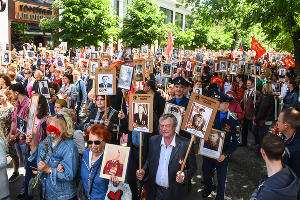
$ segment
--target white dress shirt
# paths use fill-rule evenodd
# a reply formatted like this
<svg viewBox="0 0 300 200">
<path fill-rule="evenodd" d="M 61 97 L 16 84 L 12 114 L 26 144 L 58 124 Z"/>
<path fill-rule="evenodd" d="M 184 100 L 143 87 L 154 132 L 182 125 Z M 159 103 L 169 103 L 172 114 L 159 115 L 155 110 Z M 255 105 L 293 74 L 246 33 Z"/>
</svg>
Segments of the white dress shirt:
<svg viewBox="0 0 300 200">
<path fill-rule="evenodd" d="M 156 184 L 160 186 L 167 187 L 169 187 L 168 172 L 168 167 L 172 150 L 176 145 L 175 141 L 175 137 L 177 136 L 174 135 L 173 139 L 170 145 L 168 146 L 165 145 L 164 139 L 162 136 L 161 145 L 160 143 L 161 149 L 160 154 L 159 163 L 156 176 Z"/>
</svg>

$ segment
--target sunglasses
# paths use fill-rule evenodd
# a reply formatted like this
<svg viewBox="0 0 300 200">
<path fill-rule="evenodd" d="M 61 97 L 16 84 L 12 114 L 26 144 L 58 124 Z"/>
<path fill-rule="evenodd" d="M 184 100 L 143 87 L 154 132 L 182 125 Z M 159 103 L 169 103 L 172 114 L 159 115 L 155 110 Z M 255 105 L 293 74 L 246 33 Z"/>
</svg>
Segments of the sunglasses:
<svg viewBox="0 0 300 200">
<path fill-rule="evenodd" d="M 88 145 L 92 145 L 94 142 L 94 145 L 99 145 L 103 142 L 99 140 L 95 141 L 88 140 L 87 143 Z"/>
</svg>

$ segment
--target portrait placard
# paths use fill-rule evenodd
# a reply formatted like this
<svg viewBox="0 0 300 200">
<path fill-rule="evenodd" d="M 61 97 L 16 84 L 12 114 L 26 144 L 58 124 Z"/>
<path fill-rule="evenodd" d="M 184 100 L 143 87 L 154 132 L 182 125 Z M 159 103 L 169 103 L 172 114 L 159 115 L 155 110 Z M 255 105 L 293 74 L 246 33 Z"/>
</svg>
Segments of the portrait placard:
<svg viewBox="0 0 300 200">
<path fill-rule="evenodd" d="M 99 68 L 100 64 L 100 59 L 90 59 L 89 64 L 89 79 L 95 79 L 96 70 Z"/>
<path fill-rule="evenodd" d="M 30 105 L 28 119 L 27 118 L 26 133 L 24 134 L 29 135 L 31 135 L 33 131 L 35 118 L 36 116 L 38 103 L 39 99 L 39 95 L 32 95 Z"/>
<path fill-rule="evenodd" d="M 163 51 L 162 48 L 157 48 L 156 52 L 156 56 L 159 56 L 157 57 L 162 56 Z"/>
<path fill-rule="evenodd" d="M 126 48 L 123 50 L 123 54 L 124 56 L 125 62 L 132 62 L 133 60 L 133 56 L 131 48 Z"/>
<path fill-rule="evenodd" d="M 222 153 L 225 136 L 225 131 L 215 130 L 217 129 L 212 129 L 209 135 L 208 140 L 200 139 L 200 143 L 199 147 L 198 154 L 211 158 L 215 159 L 219 159 L 219 158 Z"/>
<path fill-rule="evenodd" d="M 192 93 L 182 124 L 181 129 L 185 131 L 195 135 L 198 137 L 203 138 L 207 140 L 210 132 L 218 109 L 220 102 L 212 98 L 207 97 L 196 93 Z"/>
<path fill-rule="evenodd" d="M 24 64 L 24 61 L 23 56 L 18 56 L 16 58 L 17 60 L 17 64 L 22 65 Z"/>
<path fill-rule="evenodd" d="M 238 62 L 231 62 L 230 73 L 231 74 L 236 75 L 237 74 L 238 66 Z"/>
<path fill-rule="evenodd" d="M 250 73 L 251 75 L 255 75 L 256 73 L 255 65 L 253 64 L 249 64 L 250 66 Z"/>
<path fill-rule="evenodd" d="M 214 66 L 215 72 L 220 72 L 220 67 L 219 60 L 215 60 L 214 62 Z"/>
<path fill-rule="evenodd" d="M 44 54 L 40 57 L 41 61 L 41 64 L 46 65 L 47 63 L 47 58 L 46 54 Z"/>
<path fill-rule="evenodd" d="M 227 72 L 227 68 L 228 62 L 225 60 L 221 60 L 219 66 L 220 64 L 220 72 Z"/>
<path fill-rule="evenodd" d="M 134 78 L 135 82 L 140 82 L 145 81 L 145 60 L 143 59 L 139 59 L 134 61 Z"/>
<path fill-rule="evenodd" d="M 260 75 L 261 68 L 262 67 L 258 65 L 256 66 L 255 67 L 255 75 Z"/>
<path fill-rule="evenodd" d="M 11 59 L 11 55 L 10 51 L 5 51 L 3 52 L 2 53 L 2 57 L 1 55 L 2 59 L 0 60 L 2 60 L 1 65 L 8 65 L 10 63 Z"/>
<path fill-rule="evenodd" d="M 244 74 L 246 75 L 250 75 L 251 67 L 252 66 L 248 63 L 245 64 L 245 69 Z"/>
<path fill-rule="evenodd" d="M 67 51 L 67 42 L 61 42 L 60 46 L 61 50 L 60 52 L 62 53 L 66 53 Z"/>
<path fill-rule="evenodd" d="M 196 73 L 200 73 L 202 69 L 202 64 L 197 62 L 196 63 L 194 67 L 194 71 L 195 75 Z"/>
<path fill-rule="evenodd" d="M 96 95 L 115 95 L 116 93 L 116 68 L 98 68 L 96 71 L 96 77 L 95 81 L 96 87 L 95 86 L 96 91 Z"/>
<path fill-rule="evenodd" d="M 181 121 L 182 123 L 182 117 L 185 110 L 185 107 L 183 107 L 173 104 L 166 102 L 165 106 L 164 113 L 165 114 L 169 113 L 174 115 L 177 119 L 178 123 L 175 130 L 175 131 L 178 135 L 180 131 Z"/>
<path fill-rule="evenodd" d="M 145 132 L 152 133 L 153 131 L 153 98 L 154 98 L 152 94 L 130 94 L 129 99 L 129 130 L 132 131 Z"/>
<path fill-rule="evenodd" d="M 120 72 L 118 84 L 118 88 L 127 89 L 125 90 L 130 90 L 131 86 L 132 80 L 134 69 L 133 67 L 126 65 L 121 65 L 120 70 Z"/>
<path fill-rule="evenodd" d="M 33 58 L 35 56 L 34 51 L 26 51 L 26 58 Z"/>
<path fill-rule="evenodd" d="M 161 70 L 161 76 L 167 78 L 171 78 L 172 76 L 172 64 L 170 63 L 163 63 L 161 68 L 162 72 Z"/>
<path fill-rule="evenodd" d="M 38 82 L 39 84 L 39 89 L 40 95 L 41 93 L 44 97 L 45 95 L 45 98 L 50 99 L 51 97 L 49 90 L 48 81 L 46 80 L 42 80 Z"/>
<path fill-rule="evenodd" d="M 148 46 L 149 45 L 143 45 L 141 48 L 141 53 L 143 57 L 148 57 L 148 51 L 149 53 Z"/>
<path fill-rule="evenodd" d="M 106 143 L 102 162 L 101 166 L 100 177 L 107 179 L 111 179 L 111 175 L 115 175 L 118 179 L 119 181 L 124 182 L 125 180 L 126 173 L 127 169 L 128 158 L 129 158 L 130 147 L 128 147 L 117 145 Z"/>
<path fill-rule="evenodd" d="M 65 70 L 64 55 L 62 54 L 58 54 L 56 55 L 55 64 L 57 65 L 57 69 L 60 70 L 64 71 Z"/>
<path fill-rule="evenodd" d="M 272 86 L 274 92 L 273 93 L 274 96 L 279 96 L 281 94 L 281 90 L 280 83 L 273 83 Z"/>
<path fill-rule="evenodd" d="M 151 73 L 153 73 L 153 59 L 145 59 L 145 71 Z"/>
<path fill-rule="evenodd" d="M 17 131 L 18 131 L 23 134 L 25 134 L 26 128 L 26 120 L 23 119 L 18 116 L 17 117 Z"/>
</svg>

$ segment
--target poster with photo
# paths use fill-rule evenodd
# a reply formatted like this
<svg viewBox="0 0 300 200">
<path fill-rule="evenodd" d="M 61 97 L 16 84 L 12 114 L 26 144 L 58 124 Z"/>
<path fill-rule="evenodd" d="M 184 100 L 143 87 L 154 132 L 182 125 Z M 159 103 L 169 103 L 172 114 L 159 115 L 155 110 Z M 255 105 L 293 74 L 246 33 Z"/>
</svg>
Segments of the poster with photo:
<svg viewBox="0 0 300 200">
<path fill-rule="evenodd" d="M 132 131 L 145 132 L 152 133 L 153 131 L 153 98 L 154 98 L 152 94 L 130 94 L 129 99 L 129 130 Z"/>
<path fill-rule="evenodd" d="M 175 130 L 175 131 L 178 135 L 180 131 L 180 128 L 184 112 L 185 112 L 185 108 L 177 105 L 166 102 L 164 112 L 164 114 L 168 114 L 166 113 L 173 114 L 177 119 L 178 123 Z"/>
<path fill-rule="evenodd" d="M 191 61 L 187 61 L 186 67 L 186 71 L 190 72 L 192 67 L 192 65 Z"/>
<path fill-rule="evenodd" d="M 62 71 L 66 71 L 65 70 L 64 55 L 62 54 L 57 54 L 56 57 L 55 62 L 57 66 L 57 69 Z"/>
<path fill-rule="evenodd" d="M 151 59 L 146 59 L 145 62 L 145 71 L 151 73 L 153 73 L 153 60 Z"/>
<path fill-rule="evenodd" d="M 130 90 L 133 76 L 134 68 L 130 66 L 126 65 L 121 65 L 120 70 L 120 72 L 118 84 L 118 88 L 127 89 L 125 90 Z"/>
<path fill-rule="evenodd" d="M 96 77 L 95 81 L 96 89 L 96 95 L 116 95 L 116 68 L 98 68 L 98 70 L 96 70 Z"/>
<path fill-rule="evenodd" d="M 11 61 L 11 55 L 10 51 L 6 51 L 2 52 L 2 54 L 1 58 L 2 62 L 1 61 L 2 65 L 8 65 Z"/>
<path fill-rule="evenodd" d="M 238 63 L 234 62 L 232 62 L 231 65 L 230 70 L 230 74 L 236 75 L 237 73 L 238 67 Z"/>
<path fill-rule="evenodd" d="M 143 45 L 141 48 L 141 52 L 143 53 L 141 53 L 143 57 L 148 57 L 148 51 L 149 53 L 148 45 Z"/>
<path fill-rule="evenodd" d="M 219 64 L 220 66 L 220 72 L 227 72 L 227 66 L 228 62 L 223 60 L 219 62 L 221 63 Z"/>
<path fill-rule="evenodd" d="M 175 59 L 177 59 L 179 54 L 179 49 L 178 48 L 174 48 L 172 52 L 172 57 Z"/>
<path fill-rule="evenodd" d="M 100 64 L 100 60 L 98 59 L 90 59 L 89 66 L 89 71 L 88 69 L 89 73 L 89 78 L 91 79 L 95 79 L 96 70 L 99 68 Z"/>
<path fill-rule="evenodd" d="M 281 88 L 280 83 L 273 83 L 272 86 L 274 92 L 273 93 L 274 96 L 280 96 L 281 92 Z"/>
<path fill-rule="evenodd" d="M 202 64 L 200 63 L 196 63 L 195 67 L 194 68 L 194 73 L 198 73 L 199 74 L 201 72 L 202 68 Z"/>
<path fill-rule="evenodd" d="M 278 75 L 281 76 L 285 76 L 286 74 L 286 69 L 282 68 L 280 69 L 278 69 Z"/>
<path fill-rule="evenodd" d="M 39 99 L 39 95 L 32 95 L 30 105 L 28 119 L 27 118 L 26 133 L 24 134 L 29 135 L 31 135 L 33 131 L 35 118 L 36 116 L 38 103 Z"/>
<path fill-rule="evenodd" d="M 31 58 L 35 57 L 34 51 L 26 51 L 26 58 Z"/>
<path fill-rule="evenodd" d="M 126 48 L 124 49 L 123 50 L 123 51 L 125 62 L 133 62 L 133 56 L 131 48 Z"/>
<path fill-rule="evenodd" d="M 113 175 L 117 177 L 119 181 L 124 182 L 125 180 L 127 168 L 128 159 L 129 157 L 130 147 L 128 147 L 117 145 L 106 143 L 105 146 L 102 163 L 101 165 L 100 176 L 101 178 L 110 179 L 112 174 Z"/>
<path fill-rule="evenodd" d="M 170 63 L 163 63 L 161 68 L 162 72 L 161 70 L 161 76 L 165 78 L 171 78 L 172 76 L 172 69 L 171 71 L 172 67 L 172 64 Z"/>
<path fill-rule="evenodd" d="M 26 130 L 26 120 L 21 118 L 18 116 L 17 117 L 17 131 L 18 131 L 23 134 L 25 134 Z"/>
<path fill-rule="evenodd" d="M 220 155 L 222 155 L 223 146 L 225 137 L 225 131 L 215 130 L 217 129 L 212 129 L 207 140 L 201 139 L 200 142 L 198 153 L 198 154 L 211 158 L 215 159 L 219 159 Z"/>
<path fill-rule="evenodd" d="M 260 75 L 260 71 L 261 67 L 259 66 L 255 66 L 255 75 Z"/>
<path fill-rule="evenodd" d="M 24 61 L 23 56 L 18 56 L 16 58 L 17 60 L 17 64 L 22 65 L 24 64 Z"/>
<path fill-rule="evenodd" d="M 137 59 L 139 60 L 135 60 L 134 63 L 134 78 L 135 82 L 140 82 L 145 81 L 145 67 L 144 69 L 145 64 L 145 60 L 141 59 Z"/>
<path fill-rule="evenodd" d="M 250 64 L 250 73 L 251 75 L 255 75 L 256 73 L 255 65 L 254 64 Z"/>
<path fill-rule="evenodd" d="M 214 66 L 215 72 L 220 72 L 220 68 L 219 61 L 217 60 L 214 61 Z"/>
<path fill-rule="evenodd" d="M 43 80 L 38 82 L 39 84 L 39 89 L 40 95 L 41 93 L 44 97 L 45 95 L 45 98 L 50 99 L 51 97 L 49 89 L 48 82 L 47 80 Z"/>
<path fill-rule="evenodd" d="M 245 69 L 244 74 L 246 75 L 250 75 L 251 68 L 251 64 L 247 63 L 245 65 Z"/>
<path fill-rule="evenodd" d="M 207 139 L 211 130 L 220 102 L 212 98 L 207 97 L 196 93 L 192 93 L 185 115 L 184 120 L 183 120 L 181 129 L 194 135 L 201 138 Z"/>
<path fill-rule="evenodd" d="M 162 56 L 163 52 L 162 48 L 157 48 L 156 52 L 156 56 L 159 56 L 157 57 Z"/>
<path fill-rule="evenodd" d="M 61 42 L 60 47 L 61 51 L 60 52 L 64 54 L 67 52 L 67 42 Z"/>
<path fill-rule="evenodd" d="M 204 55 L 200 53 L 197 53 L 196 56 L 196 62 L 204 63 L 203 62 Z"/>
</svg>

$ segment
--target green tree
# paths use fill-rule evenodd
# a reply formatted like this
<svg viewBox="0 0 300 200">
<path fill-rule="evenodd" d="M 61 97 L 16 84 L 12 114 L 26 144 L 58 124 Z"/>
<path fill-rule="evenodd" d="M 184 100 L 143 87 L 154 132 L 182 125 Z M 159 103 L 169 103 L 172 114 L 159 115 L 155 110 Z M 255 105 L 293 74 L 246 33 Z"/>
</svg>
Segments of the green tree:
<svg viewBox="0 0 300 200">
<path fill-rule="evenodd" d="M 120 33 L 120 38 L 122 39 L 123 43 L 133 48 L 138 48 L 144 45 L 154 44 L 155 41 L 161 37 L 163 33 L 163 28 L 165 15 L 159 9 L 158 5 L 151 0 L 132 0 L 132 4 L 128 5 L 128 9 L 125 17 L 122 29 Z"/>
<path fill-rule="evenodd" d="M 80 47 L 93 45 L 95 46 L 99 46 L 100 42 L 107 43 L 111 40 L 112 36 L 116 36 L 118 32 L 118 19 L 116 15 L 114 15 L 114 11 L 110 0 L 56 0 L 53 4 L 53 9 L 60 9 L 63 11 L 59 14 L 54 15 L 52 19 L 43 19 L 40 24 L 41 30 L 53 30 L 54 34 L 52 36 L 54 41 L 60 39 L 63 41 L 68 42 L 68 46 L 73 47 Z"/>
</svg>

